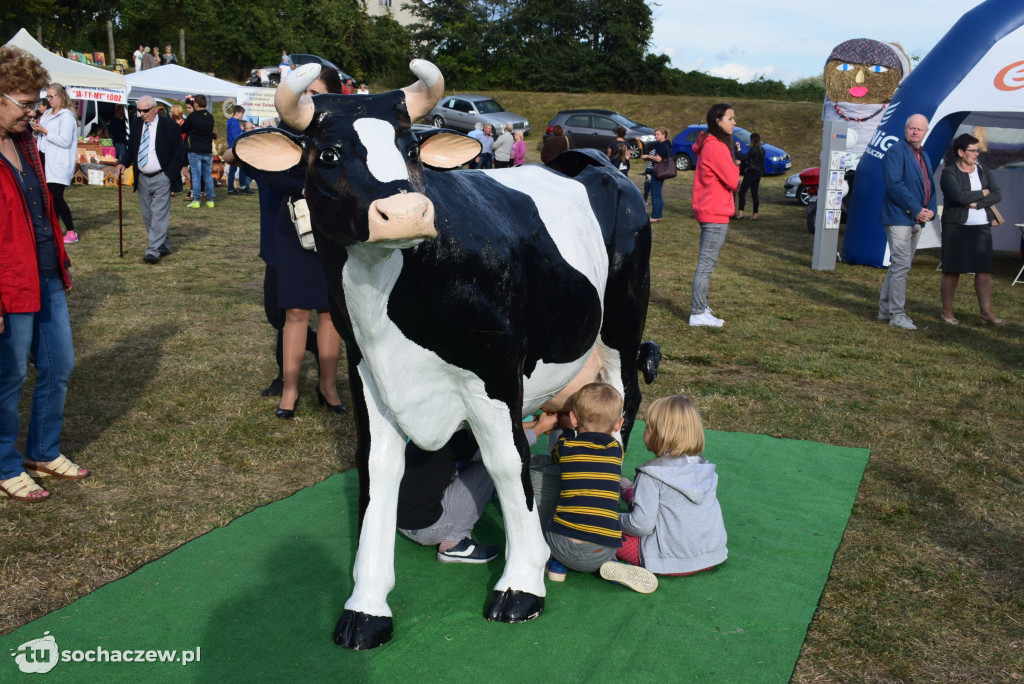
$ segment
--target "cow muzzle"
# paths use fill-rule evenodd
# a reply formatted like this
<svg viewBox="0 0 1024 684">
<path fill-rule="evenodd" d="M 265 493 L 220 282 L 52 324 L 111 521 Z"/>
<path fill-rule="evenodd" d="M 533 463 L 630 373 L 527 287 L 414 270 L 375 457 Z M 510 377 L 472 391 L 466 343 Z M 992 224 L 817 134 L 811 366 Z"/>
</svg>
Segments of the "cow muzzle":
<svg viewBox="0 0 1024 684">
<path fill-rule="evenodd" d="M 368 243 L 401 240 L 433 239 L 437 237 L 437 232 L 434 224 L 435 212 L 431 199 L 420 193 L 404 193 L 373 201 L 368 212 Z"/>
</svg>

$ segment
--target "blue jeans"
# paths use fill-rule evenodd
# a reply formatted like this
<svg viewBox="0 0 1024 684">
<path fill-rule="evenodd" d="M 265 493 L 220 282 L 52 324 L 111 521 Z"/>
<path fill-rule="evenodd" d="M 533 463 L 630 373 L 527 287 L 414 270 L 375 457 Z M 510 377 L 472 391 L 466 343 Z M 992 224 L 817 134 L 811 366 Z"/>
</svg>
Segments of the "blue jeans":
<svg viewBox="0 0 1024 684">
<path fill-rule="evenodd" d="M 248 190 L 250 181 L 244 169 L 235 165 L 230 165 L 227 182 L 228 192 L 234 191 L 236 171 L 240 188 L 244 190 Z"/>
<path fill-rule="evenodd" d="M 212 201 L 215 199 L 214 190 L 214 183 L 212 175 L 212 154 L 203 154 L 189 153 L 188 156 L 192 185 L 192 196 L 194 201 L 199 201 L 200 194 L 205 186 L 206 201 Z"/>
<path fill-rule="evenodd" d="M 65 292 L 60 275 L 40 276 L 41 300 L 40 311 L 33 313 L 8 313 L 4 315 L 4 331 L 0 336 L 0 479 L 8 479 L 24 473 L 22 457 L 14 446 L 19 430 L 18 406 L 31 354 L 37 370 L 24 458 L 47 463 L 59 457 L 65 401 L 69 380 L 74 367 L 74 355 L 70 322 Z"/>
<path fill-rule="evenodd" d="M 651 219 L 661 219 L 663 216 L 663 210 L 664 204 L 662 194 L 664 180 L 659 180 L 651 175 L 651 188 L 652 206 Z"/>
<path fill-rule="evenodd" d="M 698 260 L 692 285 L 691 306 L 691 314 L 696 315 L 703 313 L 708 306 L 707 299 L 711 275 L 717 263 L 718 257 L 725 240 L 728 224 L 706 223 L 701 223 L 701 234 Z"/>
</svg>

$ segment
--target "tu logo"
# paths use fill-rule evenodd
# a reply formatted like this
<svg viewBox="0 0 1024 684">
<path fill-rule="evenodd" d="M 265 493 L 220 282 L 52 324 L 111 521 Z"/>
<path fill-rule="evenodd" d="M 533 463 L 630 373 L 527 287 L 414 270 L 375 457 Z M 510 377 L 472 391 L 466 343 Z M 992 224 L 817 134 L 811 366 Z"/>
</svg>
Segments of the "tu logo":
<svg viewBox="0 0 1024 684">
<path fill-rule="evenodd" d="M 59 659 L 59 651 L 53 636 L 47 630 L 42 638 L 29 641 L 19 646 L 16 652 L 11 653 L 23 673 L 45 673 L 54 668 Z"/>
</svg>

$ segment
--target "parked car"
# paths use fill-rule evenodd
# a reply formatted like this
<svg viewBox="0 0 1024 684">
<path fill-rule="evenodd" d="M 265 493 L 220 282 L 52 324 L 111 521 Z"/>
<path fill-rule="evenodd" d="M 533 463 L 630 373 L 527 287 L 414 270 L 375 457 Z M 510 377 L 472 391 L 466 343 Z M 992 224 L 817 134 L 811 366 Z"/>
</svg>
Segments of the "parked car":
<svg viewBox="0 0 1024 684">
<path fill-rule="evenodd" d="M 245 85 L 251 87 L 276 87 L 280 82 L 279 66 L 266 66 L 253 68 L 249 79 Z"/>
<path fill-rule="evenodd" d="M 291 56 L 294 67 L 298 67 L 305 64 L 314 63 L 333 68 L 338 72 L 342 82 L 346 82 L 348 79 L 352 79 L 355 84 L 355 78 L 343 71 L 338 66 L 326 59 L 316 55 L 310 54 L 292 54 Z"/>
<path fill-rule="evenodd" d="M 551 135 L 554 126 L 559 125 L 563 128 L 564 134 L 568 137 L 573 148 L 591 148 L 606 151 L 616 137 L 615 132 L 618 127 L 624 127 L 627 131 L 625 138 L 630 150 L 631 158 L 637 159 L 644 149 L 652 145 L 655 141 L 653 128 L 636 122 L 614 111 L 602 109 L 561 110 L 549 123 L 546 130 L 545 138 Z"/>
<path fill-rule="evenodd" d="M 786 198 L 795 199 L 801 204 L 805 206 L 809 204 L 816 195 L 818 190 L 820 169 L 817 167 L 812 167 L 790 176 L 786 180 L 784 186 L 784 194 Z"/>
<path fill-rule="evenodd" d="M 696 156 L 692 150 L 701 132 L 708 130 L 706 124 L 689 126 L 674 138 L 672 152 L 678 170 L 685 171 L 694 167 L 696 160 Z M 775 175 L 780 174 L 791 168 L 792 163 L 789 155 L 785 150 L 766 143 L 762 140 L 765 151 L 764 175 Z M 738 126 L 733 131 L 733 139 L 739 142 L 741 147 L 740 153 L 745 155 L 748 150 L 750 143 L 750 132 Z"/>
<path fill-rule="evenodd" d="M 280 82 L 280 74 L 279 65 L 267 66 L 253 68 L 246 86 L 255 87 L 277 87 Z M 350 78 L 355 79 L 328 60 L 319 56 L 310 54 L 295 54 L 291 55 L 294 68 L 309 63 L 315 63 L 330 67 L 338 71 L 343 83 Z"/>
<path fill-rule="evenodd" d="M 528 135 L 531 129 L 527 119 L 517 114 L 507 111 L 493 98 L 480 95 L 456 95 L 443 97 L 425 118 L 429 123 L 438 128 L 446 128 L 467 133 L 474 129 L 476 123 L 492 124 L 495 136 L 499 135 L 503 126 L 508 123 L 512 124 L 514 129 L 522 130 L 524 135 Z"/>
</svg>

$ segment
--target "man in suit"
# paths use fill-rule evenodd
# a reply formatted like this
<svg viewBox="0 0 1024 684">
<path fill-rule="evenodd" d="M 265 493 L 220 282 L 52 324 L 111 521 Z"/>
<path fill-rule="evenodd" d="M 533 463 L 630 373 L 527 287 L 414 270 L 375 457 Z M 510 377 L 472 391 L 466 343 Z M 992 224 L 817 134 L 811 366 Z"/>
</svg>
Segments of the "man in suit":
<svg viewBox="0 0 1024 684">
<path fill-rule="evenodd" d="M 168 241 L 171 193 L 182 191 L 181 171 L 186 164 L 185 151 L 179 128 L 168 116 L 159 116 L 155 100 L 149 96 L 143 96 L 138 102 L 138 111 L 142 117 L 131 120 L 128 147 L 115 169 L 119 177 L 124 168 L 129 164 L 134 166 L 134 187 L 139 196 L 141 212 L 150 238 L 143 261 L 150 264 L 157 264 L 163 256 L 171 253 Z"/>
<path fill-rule="evenodd" d="M 924 224 L 933 219 L 937 210 L 935 193 L 931 176 L 931 163 L 921 144 L 928 130 L 928 119 L 920 114 L 913 114 L 907 120 L 905 126 L 905 139 L 893 145 L 887 152 L 882 162 L 885 191 L 879 221 L 885 226 L 890 254 L 890 264 L 882 286 L 879 305 L 878 319 L 896 327 L 908 330 L 916 330 L 916 326 L 906 313 L 906 283 L 915 250 Z"/>
</svg>

